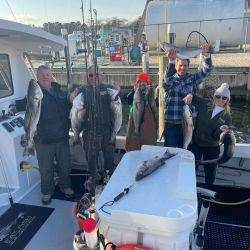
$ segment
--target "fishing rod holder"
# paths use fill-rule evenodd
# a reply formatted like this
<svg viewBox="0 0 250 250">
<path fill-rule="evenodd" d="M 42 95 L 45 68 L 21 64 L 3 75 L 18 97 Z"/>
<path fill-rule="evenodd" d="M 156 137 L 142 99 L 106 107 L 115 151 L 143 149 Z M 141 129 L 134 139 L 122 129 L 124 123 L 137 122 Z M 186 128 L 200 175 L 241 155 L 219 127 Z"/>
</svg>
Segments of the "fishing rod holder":
<svg viewBox="0 0 250 250">
<path fill-rule="evenodd" d="M 204 236 L 205 226 L 210 207 L 210 203 L 211 203 L 209 199 L 214 199 L 218 198 L 218 194 L 215 192 L 211 190 L 205 188 L 197 187 L 197 193 L 198 199 L 201 199 L 201 206 L 197 222 L 195 228 L 194 227 L 192 238 L 190 243 L 192 247 L 191 250 L 202 250 L 204 246 Z"/>
</svg>

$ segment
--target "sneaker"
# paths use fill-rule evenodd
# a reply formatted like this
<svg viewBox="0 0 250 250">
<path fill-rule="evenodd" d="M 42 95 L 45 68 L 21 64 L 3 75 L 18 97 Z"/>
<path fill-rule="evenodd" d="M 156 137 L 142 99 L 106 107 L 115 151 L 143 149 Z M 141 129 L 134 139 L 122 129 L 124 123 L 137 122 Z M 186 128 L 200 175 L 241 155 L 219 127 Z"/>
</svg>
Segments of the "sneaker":
<svg viewBox="0 0 250 250">
<path fill-rule="evenodd" d="M 75 198 L 75 196 L 74 191 L 70 188 L 65 188 L 60 190 L 62 191 L 60 192 L 64 193 L 65 197 L 69 199 L 71 199 Z"/>
<path fill-rule="evenodd" d="M 42 197 L 42 203 L 45 205 L 47 205 L 51 202 L 52 196 L 51 194 L 43 194 Z"/>
</svg>

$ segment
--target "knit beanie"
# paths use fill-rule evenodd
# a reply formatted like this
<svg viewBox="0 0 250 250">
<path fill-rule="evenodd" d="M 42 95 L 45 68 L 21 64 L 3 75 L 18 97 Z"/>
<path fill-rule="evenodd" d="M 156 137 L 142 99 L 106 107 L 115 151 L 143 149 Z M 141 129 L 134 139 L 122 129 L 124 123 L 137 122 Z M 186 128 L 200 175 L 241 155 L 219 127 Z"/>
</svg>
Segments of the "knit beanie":
<svg viewBox="0 0 250 250">
<path fill-rule="evenodd" d="M 136 78 L 136 83 L 138 83 L 138 81 L 143 80 L 147 82 L 147 85 L 150 85 L 150 81 L 149 76 L 147 73 L 143 72 L 141 73 L 139 73 Z"/>
<path fill-rule="evenodd" d="M 228 83 L 222 83 L 220 87 L 215 90 L 214 96 L 218 95 L 227 97 L 230 102 L 230 92 Z"/>
</svg>

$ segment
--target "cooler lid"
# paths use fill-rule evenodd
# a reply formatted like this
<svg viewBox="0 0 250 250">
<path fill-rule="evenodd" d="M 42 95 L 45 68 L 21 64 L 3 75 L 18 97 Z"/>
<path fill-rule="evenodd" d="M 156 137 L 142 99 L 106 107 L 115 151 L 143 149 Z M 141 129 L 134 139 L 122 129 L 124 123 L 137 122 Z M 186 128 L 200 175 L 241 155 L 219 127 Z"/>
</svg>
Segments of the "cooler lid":
<svg viewBox="0 0 250 250">
<path fill-rule="evenodd" d="M 195 223 L 197 216 L 197 200 L 196 187 L 195 162 L 193 154 L 187 150 L 175 148 L 169 148 L 157 146 L 143 146 L 142 150 L 129 152 L 125 154 L 104 190 L 97 201 L 96 208 L 101 220 L 105 220 L 107 223 L 138 227 L 142 230 L 152 229 L 152 227 L 159 231 L 181 231 L 185 230 Z M 157 156 L 161 157 L 167 149 L 171 152 L 176 152 L 179 154 L 167 160 L 164 165 L 151 174 L 139 181 L 135 181 L 135 176 L 138 168 L 144 161 L 152 159 Z M 132 185 L 128 193 L 124 195 L 121 199 L 112 204 L 113 199 L 126 188 Z"/>
</svg>

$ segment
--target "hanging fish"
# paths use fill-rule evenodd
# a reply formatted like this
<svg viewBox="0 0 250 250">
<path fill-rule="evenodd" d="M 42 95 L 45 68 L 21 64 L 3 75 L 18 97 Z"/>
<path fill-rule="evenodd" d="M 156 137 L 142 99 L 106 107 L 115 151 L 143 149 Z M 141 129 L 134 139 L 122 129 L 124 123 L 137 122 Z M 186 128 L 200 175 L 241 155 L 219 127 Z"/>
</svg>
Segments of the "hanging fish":
<svg viewBox="0 0 250 250">
<path fill-rule="evenodd" d="M 234 153 L 235 147 L 236 139 L 233 132 L 229 132 L 231 133 L 222 133 L 221 138 L 221 143 L 224 144 L 224 150 L 221 156 L 218 158 L 210 160 L 198 160 L 195 162 L 202 165 L 205 164 L 221 164 L 225 163 L 231 159 Z"/>
<path fill-rule="evenodd" d="M 34 137 L 37 127 L 38 122 L 40 117 L 41 105 L 41 101 L 43 97 L 43 94 L 41 89 L 37 81 L 33 79 L 31 79 L 29 83 L 27 95 L 27 102 L 26 111 L 24 119 L 24 127 L 25 133 L 21 138 L 21 144 L 24 148 L 23 155 L 25 156 L 34 155 L 35 153 L 33 137 Z"/>
<path fill-rule="evenodd" d="M 137 88 L 135 91 L 133 103 L 133 118 L 135 130 L 134 132 L 135 136 L 139 136 L 140 134 L 140 127 L 143 121 L 143 117 L 145 108 L 145 105 L 144 96 L 140 88 Z"/>
<path fill-rule="evenodd" d="M 74 99 L 73 101 L 73 105 L 70 112 L 71 127 L 73 131 L 74 135 L 73 141 L 73 145 L 78 144 L 80 144 L 80 137 L 79 137 L 85 117 L 86 110 L 84 104 L 84 97 L 83 93 L 79 93 Z"/>
<path fill-rule="evenodd" d="M 189 105 L 184 105 L 183 108 L 182 122 L 183 132 L 183 148 L 186 150 L 192 139 L 193 129 L 194 129 L 193 122 L 192 112 L 191 111 Z"/>
<path fill-rule="evenodd" d="M 119 91 L 115 89 L 107 88 L 107 91 L 111 99 L 110 106 L 113 116 L 113 126 L 110 142 L 114 142 L 116 138 L 116 136 L 120 129 L 122 124 L 122 103 L 120 97 L 118 96 L 119 92 Z"/>
</svg>

